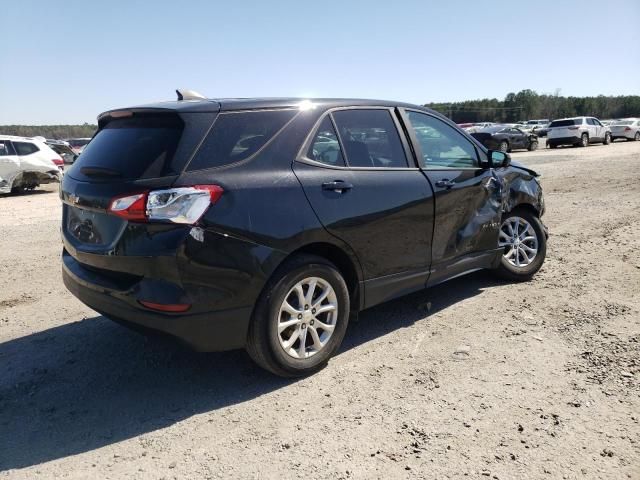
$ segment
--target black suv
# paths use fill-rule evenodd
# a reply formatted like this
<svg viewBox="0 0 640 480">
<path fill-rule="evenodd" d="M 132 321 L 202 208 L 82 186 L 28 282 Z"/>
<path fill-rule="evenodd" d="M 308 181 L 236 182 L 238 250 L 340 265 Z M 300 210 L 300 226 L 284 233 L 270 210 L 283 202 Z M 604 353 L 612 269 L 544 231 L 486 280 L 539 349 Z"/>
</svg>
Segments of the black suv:
<svg viewBox="0 0 640 480">
<path fill-rule="evenodd" d="M 180 338 L 199 351 L 245 348 L 260 366 L 282 376 L 304 375 L 320 369 L 340 347 L 349 319 L 363 309 L 481 268 L 494 269 L 509 280 L 528 280 L 540 269 L 546 254 L 546 229 L 540 219 L 544 211 L 542 192 L 534 171 L 511 163 L 508 153 L 489 151 L 438 113 L 415 105 L 373 100 L 317 99 L 187 99 L 110 111 L 99 115 L 99 130 L 64 178 L 61 186 L 64 283 L 86 305 L 117 322 L 137 328 L 159 330 Z"/>
</svg>

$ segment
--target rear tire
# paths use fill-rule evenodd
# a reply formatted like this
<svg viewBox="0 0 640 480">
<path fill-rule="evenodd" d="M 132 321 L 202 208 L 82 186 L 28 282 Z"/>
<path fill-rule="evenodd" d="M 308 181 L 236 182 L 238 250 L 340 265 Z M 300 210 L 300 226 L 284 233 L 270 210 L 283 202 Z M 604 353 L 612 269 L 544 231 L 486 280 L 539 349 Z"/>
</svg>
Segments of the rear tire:
<svg viewBox="0 0 640 480">
<path fill-rule="evenodd" d="M 314 373 L 323 368 L 341 345 L 348 324 L 350 303 L 348 288 L 338 269 L 329 261 L 321 257 L 310 255 L 300 255 L 287 260 L 274 274 L 265 287 L 256 305 L 249 330 L 246 349 L 253 360 L 261 367 L 279 376 L 286 377 L 299 377 Z M 323 300 L 317 301 L 326 292 L 330 292 Z M 326 310 L 315 315 L 316 308 Z M 298 296 L 298 286 L 303 293 L 303 297 Z M 315 293 L 308 296 L 313 284 Z"/>
<path fill-rule="evenodd" d="M 551 149 L 556 149 L 557 147 L 557 145 L 552 143 L 548 143 L 548 147 Z"/>
<path fill-rule="evenodd" d="M 493 271 L 500 277 L 507 280 L 519 282 L 530 280 L 541 268 L 546 256 L 546 236 L 541 222 L 538 217 L 525 209 L 516 208 L 503 217 L 498 241 L 500 245 L 505 243 L 505 253 L 501 256 L 500 265 Z M 517 229 L 512 226 L 517 224 Z M 536 254 L 531 254 L 534 249 Z M 516 243 L 515 238 L 519 239 Z"/>
<path fill-rule="evenodd" d="M 577 146 L 582 147 L 587 147 L 589 144 L 589 139 L 588 134 L 584 133 L 581 136 L 580 142 L 579 142 Z"/>
<path fill-rule="evenodd" d="M 534 142 L 531 142 L 528 148 L 529 151 L 534 151 L 538 149 L 538 145 L 539 145 L 537 141 L 532 141 Z"/>
</svg>

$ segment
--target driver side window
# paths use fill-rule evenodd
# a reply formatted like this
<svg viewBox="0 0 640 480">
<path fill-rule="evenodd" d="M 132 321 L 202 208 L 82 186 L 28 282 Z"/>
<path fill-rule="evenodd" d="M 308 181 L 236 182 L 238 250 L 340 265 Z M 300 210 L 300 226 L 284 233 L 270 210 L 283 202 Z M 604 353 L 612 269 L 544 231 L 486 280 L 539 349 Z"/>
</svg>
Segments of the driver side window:
<svg viewBox="0 0 640 480">
<path fill-rule="evenodd" d="M 479 164 L 476 150 L 472 143 L 459 132 L 450 126 L 438 119 L 429 115 L 413 111 L 406 112 L 422 152 L 422 158 L 418 159 L 422 168 L 439 170 L 446 169 L 478 168 Z"/>
</svg>

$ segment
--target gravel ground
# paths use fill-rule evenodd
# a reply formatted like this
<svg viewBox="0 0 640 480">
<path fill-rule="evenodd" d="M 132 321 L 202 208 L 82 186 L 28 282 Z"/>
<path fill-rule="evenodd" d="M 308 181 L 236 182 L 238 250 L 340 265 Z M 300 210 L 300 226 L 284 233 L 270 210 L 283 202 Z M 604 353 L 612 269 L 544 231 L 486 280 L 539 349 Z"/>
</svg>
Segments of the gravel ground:
<svg viewBox="0 0 640 480">
<path fill-rule="evenodd" d="M 530 284 L 503 284 L 482 271 L 366 311 L 349 329 L 341 353 L 320 373 L 299 381 L 280 380 L 256 368 L 243 352 L 197 354 L 166 340 L 146 339 L 109 321 L 84 306 L 65 290 L 60 277 L 59 204 L 54 186 L 30 195 L 0 197 L 0 478 L 316 478 L 640 478 L 640 234 L 640 142 L 517 153 L 513 157 L 542 172 L 550 234 L 547 263 Z"/>
</svg>

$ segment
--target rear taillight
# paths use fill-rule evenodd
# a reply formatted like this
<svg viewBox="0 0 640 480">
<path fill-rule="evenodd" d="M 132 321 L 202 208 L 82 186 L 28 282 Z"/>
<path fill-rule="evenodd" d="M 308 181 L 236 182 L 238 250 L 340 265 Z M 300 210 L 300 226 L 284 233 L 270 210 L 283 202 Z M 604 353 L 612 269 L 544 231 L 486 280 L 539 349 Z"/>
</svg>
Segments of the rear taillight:
<svg viewBox="0 0 640 480">
<path fill-rule="evenodd" d="M 147 220 L 146 209 L 147 197 L 147 193 L 145 192 L 139 194 L 117 197 L 112 200 L 108 208 L 108 211 L 113 214 L 129 220 L 138 221 L 143 221 Z"/>
<path fill-rule="evenodd" d="M 64 164 L 63 160 L 59 158 L 55 158 L 57 159 L 52 159 L 52 162 L 57 166 L 63 166 Z"/>
<path fill-rule="evenodd" d="M 567 128 L 569 129 L 567 130 L 576 130 L 580 128 L 577 126 L 571 126 Z"/>
<path fill-rule="evenodd" d="M 216 185 L 198 185 L 190 187 L 182 187 L 163 190 L 157 190 L 114 198 L 111 202 L 108 211 L 113 214 L 132 221 L 154 221 L 184 224 L 194 224 L 202 217 L 211 204 L 215 203 L 223 193 L 223 189 Z"/>
<path fill-rule="evenodd" d="M 633 130 L 629 127 L 627 127 L 623 130 L 626 131 L 630 131 Z"/>
</svg>

